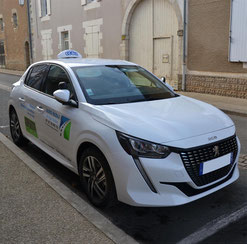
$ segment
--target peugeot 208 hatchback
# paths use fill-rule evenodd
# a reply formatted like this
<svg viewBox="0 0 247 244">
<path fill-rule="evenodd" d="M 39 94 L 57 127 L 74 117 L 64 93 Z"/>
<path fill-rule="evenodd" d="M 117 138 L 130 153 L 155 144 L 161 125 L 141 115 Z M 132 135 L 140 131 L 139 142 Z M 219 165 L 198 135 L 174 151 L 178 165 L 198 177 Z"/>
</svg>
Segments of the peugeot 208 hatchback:
<svg viewBox="0 0 247 244">
<path fill-rule="evenodd" d="M 30 141 L 71 170 L 79 174 L 82 185 L 90 201 L 97 206 L 104 206 L 112 203 L 117 199 L 125 203 L 136 206 L 171 206 L 185 204 L 210 194 L 234 182 L 239 176 L 239 171 L 237 165 L 240 148 L 240 144 L 237 137 L 234 124 L 230 118 L 215 107 L 197 100 L 176 94 L 171 88 L 145 69 L 136 64 L 125 61 L 96 59 L 82 59 L 79 53 L 71 50 L 66 50 L 58 55 L 58 59 L 39 62 L 31 65 L 18 82 L 14 84 L 10 95 L 9 104 L 10 127 L 13 140 L 18 146 Z"/>
</svg>

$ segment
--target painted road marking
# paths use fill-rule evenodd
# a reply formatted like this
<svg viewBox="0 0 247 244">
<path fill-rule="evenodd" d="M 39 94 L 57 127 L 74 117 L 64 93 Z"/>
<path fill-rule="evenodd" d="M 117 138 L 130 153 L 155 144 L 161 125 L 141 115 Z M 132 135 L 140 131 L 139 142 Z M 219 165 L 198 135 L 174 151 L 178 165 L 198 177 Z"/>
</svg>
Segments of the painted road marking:
<svg viewBox="0 0 247 244">
<path fill-rule="evenodd" d="M 0 89 L 10 92 L 11 91 L 11 87 L 4 85 L 0 84 Z"/>
<path fill-rule="evenodd" d="M 247 216 L 247 205 L 245 205 L 241 207 L 241 208 L 234 212 L 229 215 L 229 214 L 224 215 L 213 220 L 205 225 L 197 231 L 180 241 L 176 244 L 195 244 L 206 239 L 231 224 L 237 221 L 246 216 Z"/>
<path fill-rule="evenodd" d="M 9 128 L 9 125 L 5 125 L 7 126 L 0 126 L 0 129 Z"/>
</svg>

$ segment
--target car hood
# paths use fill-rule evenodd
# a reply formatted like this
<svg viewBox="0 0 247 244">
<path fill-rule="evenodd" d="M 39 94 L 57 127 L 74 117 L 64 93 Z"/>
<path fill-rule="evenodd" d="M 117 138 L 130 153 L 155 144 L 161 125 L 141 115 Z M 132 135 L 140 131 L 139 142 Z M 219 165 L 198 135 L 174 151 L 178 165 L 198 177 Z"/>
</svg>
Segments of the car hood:
<svg viewBox="0 0 247 244">
<path fill-rule="evenodd" d="M 224 129 L 234 125 L 230 118 L 218 109 L 211 105 L 194 99 L 183 96 L 173 98 L 160 100 L 112 105 L 91 105 L 90 112 L 94 119 L 114 129 L 132 136 L 159 143 L 164 143 L 183 139 L 201 135 Z"/>
</svg>

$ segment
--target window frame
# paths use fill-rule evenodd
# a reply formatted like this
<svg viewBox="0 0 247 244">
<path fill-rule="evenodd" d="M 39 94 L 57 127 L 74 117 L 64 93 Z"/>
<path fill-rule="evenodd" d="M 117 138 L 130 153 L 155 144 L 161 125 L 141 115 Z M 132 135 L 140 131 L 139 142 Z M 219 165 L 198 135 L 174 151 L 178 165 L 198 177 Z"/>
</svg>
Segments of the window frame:
<svg viewBox="0 0 247 244">
<path fill-rule="evenodd" d="M 3 17 L 0 17 L 0 31 L 4 32 L 4 22 Z"/>
<path fill-rule="evenodd" d="M 50 20 L 51 10 L 51 0 L 45 0 L 46 2 L 47 11 L 46 15 L 42 15 L 42 3 L 41 1 L 43 0 L 38 0 L 39 14 L 40 19 L 41 17 L 41 21 L 45 21 Z"/>
<path fill-rule="evenodd" d="M 68 32 L 68 39 L 69 49 L 72 49 L 71 33 L 72 29 L 72 25 L 67 25 L 65 26 L 61 26 L 57 27 L 58 36 L 59 38 L 59 43 L 58 48 L 61 52 L 63 49 L 63 38 L 62 33 L 67 32 Z"/>
<path fill-rule="evenodd" d="M 15 29 L 18 28 L 18 17 L 17 12 L 13 12 L 12 14 L 13 26 Z M 16 18 L 13 17 L 16 16 Z"/>
<path fill-rule="evenodd" d="M 101 3 L 99 2 L 102 0 L 81 0 L 81 5 L 84 6 L 84 10 L 86 11 L 92 9 L 98 8 L 101 7 Z"/>
</svg>

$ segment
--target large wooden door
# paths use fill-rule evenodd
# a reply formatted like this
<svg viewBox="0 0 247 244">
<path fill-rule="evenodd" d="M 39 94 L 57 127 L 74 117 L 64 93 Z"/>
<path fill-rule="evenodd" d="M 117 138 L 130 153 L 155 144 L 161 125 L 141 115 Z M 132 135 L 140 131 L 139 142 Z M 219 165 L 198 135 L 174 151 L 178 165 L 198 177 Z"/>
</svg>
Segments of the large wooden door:
<svg viewBox="0 0 247 244">
<path fill-rule="evenodd" d="M 129 57 L 130 61 L 137 63 L 149 70 L 159 77 L 166 76 L 168 83 L 176 84 L 178 79 L 178 71 L 179 69 L 178 64 L 179 52 L 177 30 L 178 32 L 178 22 L 176 14 L 169 0 L 143 0 L 138 5 L 135 10 L 131 19 L 129 35 L 130 38 L 129 43 Z"/>
</svg>

